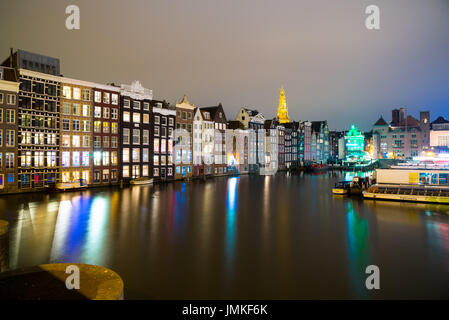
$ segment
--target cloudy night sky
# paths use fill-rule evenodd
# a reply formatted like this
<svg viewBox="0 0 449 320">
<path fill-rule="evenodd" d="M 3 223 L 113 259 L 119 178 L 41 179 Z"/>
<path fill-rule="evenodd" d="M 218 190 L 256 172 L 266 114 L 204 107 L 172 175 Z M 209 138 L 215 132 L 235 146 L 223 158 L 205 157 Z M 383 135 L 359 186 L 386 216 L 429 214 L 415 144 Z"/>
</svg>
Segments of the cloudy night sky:
<svg viewBox="0 0 449 320">
<path fill-rule="evenodd" d="M 144 86 L 153 90 L 154 98 L 167 100 L 173 103 L 187 93 L 189 101 L 200 107 L 222 103 L 228 119 L 234 119 L 239 108 L 245 106 L 259 110 L 268 118 L 275 116 L 281 84 L 285 87 L 290 117 L 296 120 L 328 120 L 330 129 L 344 130 L 354 122 L 367 131 L 381 114 L 390 122 L 392 108 L 407 107 L 407 113 L 419 117 L 419 110 L 430 110 L 432 120 L 441 115 L 449 118 L 449 0 L 369 0 L 269 0 L 177 0 L 39 0 L 39 6 L 34 5 L 35 1 L 13 0 L 1 0 L 0 5 L 0 57 L 6 59 L 12 47 L 60 58 L 63 76 L 102 83 L 128 83 L 139 79 Z M 79 5 L 81 13 L 81 30 L 68 31 L 65 27 L 65 7 L 71 4 Z M 381 31 L 367 30 L 365 26 L 365 8 L 372 4 L 380 6 Z"/>
</svg>

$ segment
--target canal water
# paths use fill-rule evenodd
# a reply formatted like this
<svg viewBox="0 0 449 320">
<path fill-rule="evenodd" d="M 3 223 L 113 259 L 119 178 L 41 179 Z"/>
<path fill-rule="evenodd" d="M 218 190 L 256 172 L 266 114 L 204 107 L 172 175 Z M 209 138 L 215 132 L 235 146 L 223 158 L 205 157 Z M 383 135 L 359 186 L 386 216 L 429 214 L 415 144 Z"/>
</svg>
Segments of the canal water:
<svg viewBox="0 0 449 320">
<path fill-rule="evenodd" d="M 10 222 L 9 261 L 10 269 L 46 263 L 75 262 L 100 265 L 113 269 L 124 278 L 126 299 L 226 299 L 381 298 L 449 298 L 449 206 L 375 201 L 331 195 L 333 183 L 351 175 L 342 173 L 324 172 L 319 174 L 278 175 L 274 177 L 255 176 L 225 177 L 205 181 L 179 182 L 150 186 L 137 186 L 121 189 L 117 188 L 95 189 L 75 193 L 14 195 L 0 198 L 0 218 Z M 380 289 L 371 291 L 365 287 L 367 265 L 377 265 L 380 271 Z"/>
</svg>

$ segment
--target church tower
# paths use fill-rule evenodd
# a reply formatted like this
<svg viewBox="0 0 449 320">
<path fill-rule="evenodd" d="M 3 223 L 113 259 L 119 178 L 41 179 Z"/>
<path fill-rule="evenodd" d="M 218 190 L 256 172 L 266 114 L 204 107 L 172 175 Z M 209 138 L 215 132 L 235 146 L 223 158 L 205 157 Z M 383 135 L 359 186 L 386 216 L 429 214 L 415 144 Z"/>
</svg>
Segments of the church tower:
<svg viewBox="0 0 449 320">
<path fill-rule="evenodd" d="M 288 109 L 286 103 L 286 99 L 284 89 L 282 86 L 280 93 L 279 104 L 277 112 L 277 116 L 279 119 L 280 123 L 289 123 L 290 121 L 288 114 Z"/>
</svg>

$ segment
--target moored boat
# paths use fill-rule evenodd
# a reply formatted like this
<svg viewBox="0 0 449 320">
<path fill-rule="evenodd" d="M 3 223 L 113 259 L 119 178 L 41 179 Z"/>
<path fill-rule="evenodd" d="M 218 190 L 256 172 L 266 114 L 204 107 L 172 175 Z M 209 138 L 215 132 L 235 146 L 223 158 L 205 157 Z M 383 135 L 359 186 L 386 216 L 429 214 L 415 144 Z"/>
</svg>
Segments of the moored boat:
<svg viewBox="0 0 449 320">
<path fill-rule="evenodd" d="M 434 168 L 430 169 L 424 168 L 406 168 L 380 169 L 376 170 L 376 175 L 377 183 L 363 192 L 364 198 L 371 199 L 389 200 L 449 204 L 449 170 L 446 168 Z"/>
<path fill-rule="evenodd" d="M 332 193 L 338 195 L 345 195 L 349 194 L 350 190 L 350 182 L 348 181 L 341 181 L 336 184 L 332 190 Z"/>
<path fill-rule="evenodd" d="M 51 192 L 75 191 L 83 190 L 88 188 L 88 185 L 86 180 L 82 179 L 78 179 L 73 181 L 67 182 L 58 182 L 52 185 L 47 186 L 47 190 Z"/>
<path fill-rule="evenodd" d="M 130 184 L 133 185 L 146 185 L 154 183 L 152 178 L 142 177 L 140 178 L 134 179 L 130 181 Z"/>
</svg>

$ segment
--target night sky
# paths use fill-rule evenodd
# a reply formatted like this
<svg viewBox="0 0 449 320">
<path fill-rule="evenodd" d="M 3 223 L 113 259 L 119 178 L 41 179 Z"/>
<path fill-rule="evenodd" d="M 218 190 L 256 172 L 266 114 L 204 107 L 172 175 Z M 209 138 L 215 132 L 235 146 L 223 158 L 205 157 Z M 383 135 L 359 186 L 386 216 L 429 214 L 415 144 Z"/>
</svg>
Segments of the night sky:
<svg viewBox="0 0 449 320">
<path fill-rule="evenodd" d="M 352 0 L 269 0 L 69 0 L 41 0 L 37 1 L 0 0 L 0 57 L 6 58 L 11 47 L 61 58 L 62 73 L 69 77 L 103 83 L 129 83 L 134 80 L 140 80 L 144 86 L 153 90 L 154 98 L 173 102 L 187 93 L 189 101 L 200 107 L 214 105 L 221 101 L 229 120 L 235 118 L 237 110 L 243 106 L 258 109 L 268 118 L 272 118 L 276 112 L 281 84 L 285 88 L 290 117 L 296 120 L 328 120 L 331 129 L 347 129 L 352 122 L 367 131 L 381 114 L 390 122 L 392 108 L 407 107 L 407 113 L 419 117 L 419 110 L 430 110 L 432 120 L 441 115 L 449 118 L 449 0 Z M 71 4 L 79 5 L 81 12 L 81 30 L 70 31 L 65 28 L 65 7 Z M 374 31 L 365 29 L 365 8 L 372 4 L 380 6 L 381 30 Z"/>
</svg>

